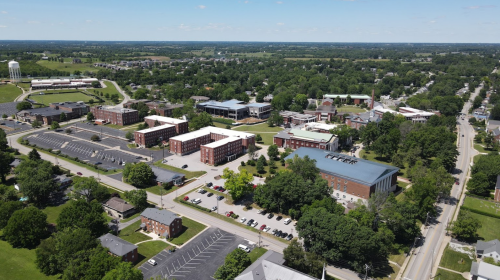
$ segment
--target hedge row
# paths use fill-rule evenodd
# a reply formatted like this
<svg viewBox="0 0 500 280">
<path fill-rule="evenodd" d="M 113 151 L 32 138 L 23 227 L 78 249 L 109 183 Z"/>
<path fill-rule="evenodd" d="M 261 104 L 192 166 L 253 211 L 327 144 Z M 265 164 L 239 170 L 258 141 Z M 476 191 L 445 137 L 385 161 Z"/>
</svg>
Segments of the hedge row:
<svg viewBox="0 0 500 280">
<path fill-rule="evenodd" d="M 461 206 L 462 209 L 467 210 L 474 213 L 490 217 L 498 219 L 500 219 L 500 215 L 493 214 L 491 213 L 485 212 L 481 210 L 476 209 L 467 207 L 468 206 Z"/>
<path fill-rule="evenodd" d="M 221 118 L 213 118 L 213 120 L 212 118 L 213 122 L 221 123 L 225 124 L 232 125 L 233 121 L 233 120 Z"/>
</svg>

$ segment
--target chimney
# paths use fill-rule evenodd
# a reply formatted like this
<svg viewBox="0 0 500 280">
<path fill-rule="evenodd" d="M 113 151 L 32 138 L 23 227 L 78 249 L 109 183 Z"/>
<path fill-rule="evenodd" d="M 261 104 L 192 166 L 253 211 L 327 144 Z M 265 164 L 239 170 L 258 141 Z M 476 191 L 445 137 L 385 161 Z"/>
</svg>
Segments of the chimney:
<svg viewBox="0 0 500 280">
<path fill-rule="evenodd" d="M 374 88 L 372 89 L 372 93 L 371 102 L 370 109 L 373 110 L 374 104 Z"/>
</svg>

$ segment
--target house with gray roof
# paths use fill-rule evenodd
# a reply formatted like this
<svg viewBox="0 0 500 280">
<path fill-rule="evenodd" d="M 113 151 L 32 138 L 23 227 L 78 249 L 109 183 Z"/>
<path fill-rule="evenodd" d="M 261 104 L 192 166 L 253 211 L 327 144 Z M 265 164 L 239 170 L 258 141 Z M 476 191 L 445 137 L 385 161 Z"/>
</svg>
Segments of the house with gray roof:
<svg viewBox="0 0 500 280">
<path fill-rule="evenodd" d="M 124 200 L 120 198 L 116 197 L 113 197 L 104 203 L 103 202 L 103 207 L 106 213 L 112 217 L 123 219 L 128 217 L 135 213 L 136 211 L 135 207 Z"/>
<path fill-rule="evenodd" d="M 169 170 L 154 166 L 150 166 L 155 176 L 155 180 L 158 185 L 161 185 L 165 183 L 167 184 L 176 185 L 181 185 L 185 178 L 185 175 L 180 173 L 174 172 Z"/>
<path fill-rule="evenodd" d="M 476 255 L 480 258 L 488 257 L 492 257 L 495 261 L 499 261 L 500 259 L 500 241 L 497 239 L 493 240 L 487 242 L 479 240 L 478 241 L 476 245 Z"/>
<path fill-rule="evenodd" d="M 337 151 L 339 142 L 338 139 L 335 135 L 328 133 L 323 133 L 297 129 L 289 129 L 278 132 L 273 138 L 273 143 L 281 147 L 286 148 L 297 149 L 301 147 L 309 147 L 316 148 L 324 150 L 333 151 Z"/>
<path fill-rule="evenodd" d="M 152 208 L 146 208 L 141 214 L 141 224 L 140 226 L 143 230 L 157 234 L 159 236 L 163 236 L 166 238 L 170 238 L 175 236 L 179 234 L 182 230 L 182 219 L 174 213 L 170 211 L 162 209 Z"/>
<path fill-rule="evenodd" d="M 374 192 L 390 192 L 396 190 L 399 168 L 338 153 L 314 148 L 301 147 L 289 155 L 285 160 L 291 160 L 296 156 L 301 158 L 308 157 L 316 161 L 316 166 L 320 171 L 321 177 L 328 181 L 328 184 L 333 190 L 332 196 L 334 197 L 345 205 L 349 202 L 354 202 L 359 200 L 366 201 Z"/>
<path fill-rule="evenodd" d="M 479 262 L 472 262 L 472 264 L 470 272 L 470 279 L 475 280 L 499 280 L 500 278 L 500 267 L 495 265 L 490 264 L 483 261 Z"/>
<path fill-rule="evenodd" d="M 108 233 L 98 238 L 100 241 L 102 246 L 109 249 L 109 253 L 117 257 L 121 257 L 123 261 L 135 263 L 138 259 L 137 246 L 114 235 Z"/>
</svg>

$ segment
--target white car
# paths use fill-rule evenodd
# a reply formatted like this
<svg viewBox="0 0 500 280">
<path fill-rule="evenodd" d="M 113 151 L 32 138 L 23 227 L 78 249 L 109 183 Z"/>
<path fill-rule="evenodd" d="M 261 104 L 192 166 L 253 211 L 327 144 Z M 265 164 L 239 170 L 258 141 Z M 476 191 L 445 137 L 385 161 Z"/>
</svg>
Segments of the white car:
<svg viewBox="0 0 500 280">
<path fill-rule="evenodd" d="M 217 206 L 213 206 L 211 209 L 212 213 L 213 212 L 217 210 Z"/>
<path fill-rule="evenodd" d="M 269 226 L 268 226 L 262 231 L 267 232 L 271 229 Z"/>
<path fill-rule="evenodd" d="M 201 199 L 199 198 L 195 198 L 197 199 L 193 199 L 192 203 L 197 204 L 201 203 Z"/>
<path fill-rule="evenodd" d="M 289 218 L 288 218 L 284 220 L 284 224 L 286 225 L 290 224 L 292 220 Z"/>
<path fill-rule="evenodd" d="M 155 260 L 153 259 L 149 259 L 148 262 L 150 264 L 153 266 L 155 266 L 157 264 Z"/>
<path fill-rule="evenodd" d="M 201 187 L 200 189 L 199 189 L 195 192 L 200 193 L 201 193 L 202 189 Z"/>
<path fill-rule="evenodd" d="M 257 212 L 257 214 L 261 214 L 263 210 L 261 209 L 260 208 Z"/>
<path fill-rule="evenodd" d="M 258 222 L 254 221 L 251 225 L 252 227 L 256 227 L 258 224 Z"/>
<path fill-rule="evenodd" d="M 240 219 L 241 224 L 242 223 L 245 223 L 246 220 L 248 220 L 244 217 Z"/>
</svg>

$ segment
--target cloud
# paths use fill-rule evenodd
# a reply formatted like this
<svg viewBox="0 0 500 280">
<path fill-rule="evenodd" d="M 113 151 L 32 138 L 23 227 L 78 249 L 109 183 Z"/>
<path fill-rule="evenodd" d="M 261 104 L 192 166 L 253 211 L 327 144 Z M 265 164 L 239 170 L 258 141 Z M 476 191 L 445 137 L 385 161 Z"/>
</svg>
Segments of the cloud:
<svg viewBox="0 0 500 280">
<path fill-rule="evenodd" d="M 7 11 L 1 11 L 0 13 L 5 14 L 7 14 Z"/>
<path fill-rule="evenodd" d="M 275 2 L 278 4 L 283 4 L 285 2 L 279 1 Z"/>
<path fill-rule="evenodd" d="M 197 8 L 200 9 L 206 9 L 207 7 L 203 5 L 198 5 Z"/>
<path fill-rule="evenodd" d="M 6 28 L 8 27 L 4 25 L 0 25 L 0 28 Z"/>
<path fill-rule="evenodd" d="M 280 26 L 286 25 L 284 23 L 281 22 L 279 23 L 276 24 Z"/>
<path fill-rule="evenodd" d="M 494 5 L 485 5 L 481 6 L 479 5 L 475 5 L 477 6 L 472 6 L 464 7 L 464 9 L 474 10 L 477 9 L 485 9 L 496 8 L 496 6 Z"/>
</svg>

